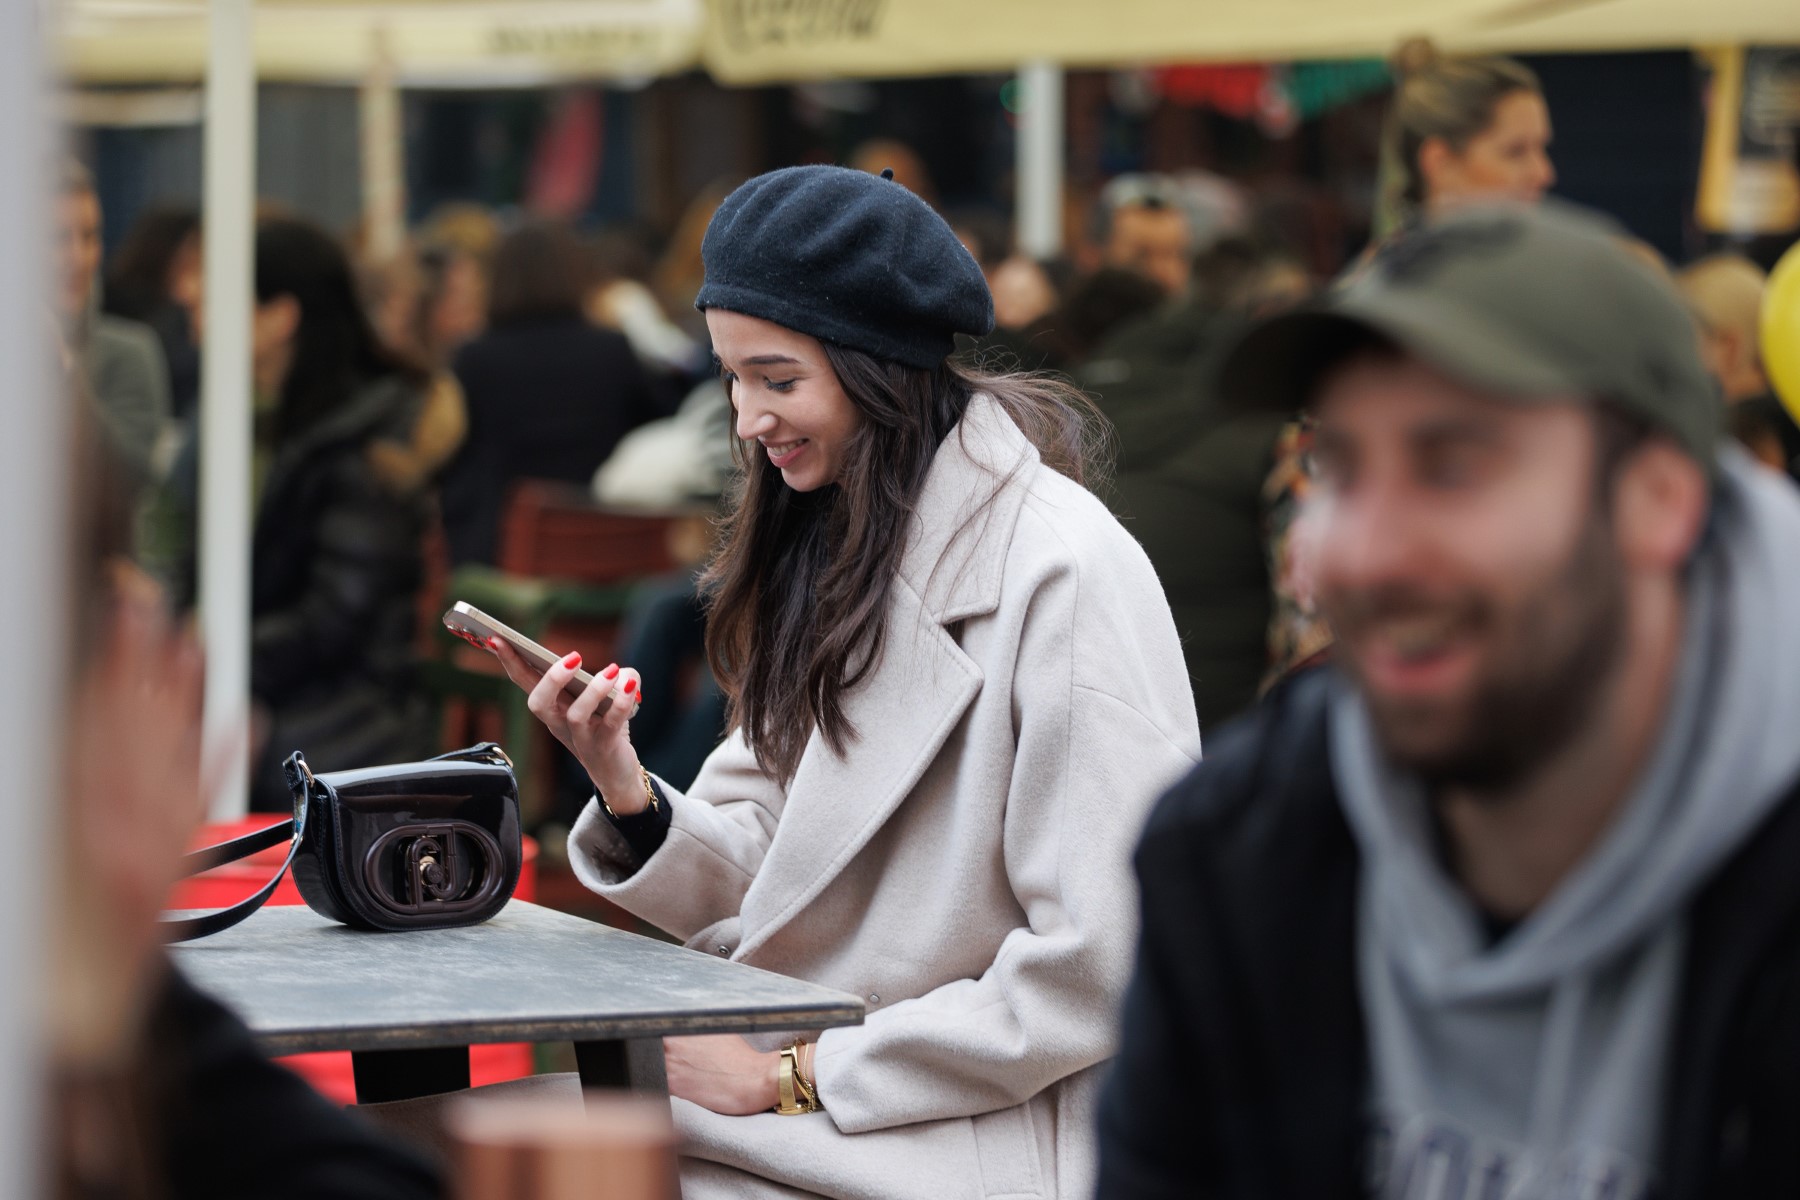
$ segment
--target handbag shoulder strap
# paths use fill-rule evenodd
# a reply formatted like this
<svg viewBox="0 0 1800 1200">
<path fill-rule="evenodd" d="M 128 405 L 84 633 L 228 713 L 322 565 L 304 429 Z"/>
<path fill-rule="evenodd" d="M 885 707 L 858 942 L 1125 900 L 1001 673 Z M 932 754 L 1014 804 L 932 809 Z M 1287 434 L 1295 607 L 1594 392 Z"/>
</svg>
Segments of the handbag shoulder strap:
<svg viewBox="0 0 1800 1200">
<path fill-rule="evenodd" d="M 266 903 L 290 869 L 302 845 L 308 812 L 312 809 L 312 789 L 327 786 L 314 776 L 298 751 L 284 765 L 297 797 L 295 817 L 186 855 L 182 861 L 182 879 L 243 859 L 287 840 L 289 850 L 280 868 L 258 892 L 226 908 L 194 917 L 161 919 L 165 943 L 182 942 L 218 933 L 243 921 Z"/>
<path fill-rule="evenodd" d="M 511 759 L 496 742 L 484 742 L 461 749 L 438 755 L 427 761 L 435 762 L 446 761 L 460 761 L 493 765 L 503 765 L 510 769 L 513 765 Z"/>
</svg>

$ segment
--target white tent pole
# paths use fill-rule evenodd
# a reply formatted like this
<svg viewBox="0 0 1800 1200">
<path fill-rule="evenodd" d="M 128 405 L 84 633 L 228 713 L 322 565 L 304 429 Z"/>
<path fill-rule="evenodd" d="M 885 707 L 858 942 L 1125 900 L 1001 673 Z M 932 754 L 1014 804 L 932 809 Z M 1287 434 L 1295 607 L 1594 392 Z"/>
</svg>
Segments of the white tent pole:
<svg viewBox="0 0 1800 1200">
<path fill-rule="evenodd" d="M 250 332 L 253 292 L 256 73 L 253 37 L 253 0 L 209 0 L 210 36 L 204 138 L 204 317 L 199 508 L 199 594 L 206 659 L 204 733 L 209 764 L 218 762 L 221 748 L 230 748 L 236 755 L 209 804 L 214 821 L 240 818 L 247 809 L 249 688 L 252 417 Z"/>
<path fill-rule="evenodd" d="M 403 249 L 405 237 L 405 184 L 400 102 L 388 28 L 378 23 L 371 31 L 371 61 L 360 92 L 361 171 L 366 227 L 365 256 L 371 263 L 385 263 Z"/>
<path fill-rule="evenodd" d="M 0 994 L 0 1115 L 0 1197 L 44 1195 L 41 1125 L 43 1118 L 44 981 L 48 974 L 47 945 L 42 933 L 52 886 L 61 782 L 60 755 L 70 602 L 64 549 L 68 508 L 67 399 L 54 384 L 49 362 L 56 326 L 46 303 L 52 287 L 46 248 L 53 244 L 46 200 L 56 189 L 56 169 L 47 152 L 48 107 L 43 66 L 45 6 L 16 3 L 0 5 L 0 135 L 0 261 L 9 264 L 0 281 L 0 362 L 7 363 L 6 434 L 0 445 L 0 554 L 14 586 L 8 588 L 9 628 L 15 632 L 0 688 L 0 761 L 6 762 L 9 835 L 0 841 L 0 961 L 8 965 Z"/>
<path fill-rule="evenodd" d="M 1019 72 L 1021 100 L 1017 130 L 1016 181 L 1016 221 L 1019 250 L 1032 258 L 1050 258 L 1062 252 L 1064 149 L 1064 76 L 1060 64 L 1040 59 L 1023 65 Z"/>
</svg>

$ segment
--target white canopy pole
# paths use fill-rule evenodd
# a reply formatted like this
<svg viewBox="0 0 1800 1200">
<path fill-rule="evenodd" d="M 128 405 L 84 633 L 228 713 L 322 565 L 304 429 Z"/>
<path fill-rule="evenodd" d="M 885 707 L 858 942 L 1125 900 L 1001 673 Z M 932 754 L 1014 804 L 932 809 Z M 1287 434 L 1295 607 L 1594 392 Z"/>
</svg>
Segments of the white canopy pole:
<svg viewBox="0 0 1800 1200">
<path fill-rule="evenodd" d="M 1064 152 L 1064 78 L 1062 68 L 1055 62 L 1040 60 L 1024 64 L 1019 71 L 1021 102 L 1018 115 L 1016 167 L 1016 219 L 1019 251 L 1033 258 L 1050 258 L 1062 252 Z"/>
<path fill-rule="evenodd" d="M 378 23 L 371 31 L 371 62 L 360 92 L 361 169 L 366 229 L 365 256 L 370 263 L 386 263 L 403 249 L 405 238 L 405 184 L 400 102 L 388 28 Z"/>
<path fill-rule="evenodd" d="M 229 747 L 234 755 L 209 803 L 212 820 L 232 820 L 247 811 L 252 490 L 251 315 L 254 301 L 253 278 L 256 88 L 252 0 L 209 0 L 210 34 L 204 139 L 204 316 L 199 507 L 199 596 L 206 663 L 204 730 L 208 763 L 218 763 L 221 748 Z"/>
<path fill-rule="evenodd" d="M 6 435 L 0 439 L 0 559 L 8 571 L 8 626 L 13 632 L 6 670 L 0 678 L 0 761 L 8 764 L 4 802 L 11 830 L 0 842 L 0 957 L 7 981 L 0 998 L 0 1143 L 0 1197 L 43 1195 L 43 1063 L 47 952 L 42 930 L 51 896 L 61 789 L 61 755 L 70 600 L 64 544 L 68 533 L 69 460 L 66 418 L 70 401 L 54 383 L 49 361 L 57 328 L 46 302 L 52 291 L 46 248 L 54 243 L 46 199 L 55 193 L 57 169 L 49 154 L 42 6 L 14 2 L 0 6 L 0 131 L 0 260 L 9 266 L 0 278 L 0 362 L 6 363 Z"/>
</svg>

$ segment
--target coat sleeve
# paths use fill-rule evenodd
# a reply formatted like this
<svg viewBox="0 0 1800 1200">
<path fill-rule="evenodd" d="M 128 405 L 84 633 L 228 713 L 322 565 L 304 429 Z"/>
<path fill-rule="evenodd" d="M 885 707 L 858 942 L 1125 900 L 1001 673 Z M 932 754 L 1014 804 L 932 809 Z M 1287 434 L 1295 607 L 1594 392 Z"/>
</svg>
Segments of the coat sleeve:
<svg viewBox="0 0 1800 1200">
<path fill-rule="evenodd" d="M 1010 1108 L 1113 1054 L 1118 1005 L 1129 975 L 1136 906 L 1130 871 L 1130 852 L 1155 797 L 1192 767 L 1199 754 L 1199 736 L 1178 642 L 1162 591 L 1134 542 L 1127 551 L 1086 565 L 1099 578 L 1087 592 L 1071 566 L 1036 585 L 1024 617 L 1013 685 L 1015 760 L 1006 795 L 1001 849 L 1006 877 L 1023 917 L 981 976 L 953 981 L 915 998 L 873 1008 L 862 1026 L 828 1030 L 820 1038 L 816 1064 L 821 1099 L 840 1131 L 851 1133 Z"/>
<path fill-rule="evenodd" d="M 671 824 L 662 846 L 641 865 L 623 837 L 592 800 L 582 812 L 569 838 L 571 867 L 584 886 L 685 942 L 701 931 L 737 916 L 744 896 L 762 863 L 785 800 L 783 790 L 761 770 L 740 732 L 734 731 L 708 758 L 691 789 L 684 793 L 657 779 L 659 789 L 670 804 Z"/>
<path fill-rule="evenodd" d="M 322 664 L 337 663 L 364 652 L 371 618 L 398 594 L 417 588 L 418 526 L 413 502 L 383 489 L 367 465 L 361 462 L 336 472 L 328 487 L 329 499 L 320 513 L 314 533 L 313 553 L 306 579 L 285 602 L 257 616 L 252 628 L 252 676 L 258 697 L 277 703 L 286 691 L 318 676 Z"/>
</svg>

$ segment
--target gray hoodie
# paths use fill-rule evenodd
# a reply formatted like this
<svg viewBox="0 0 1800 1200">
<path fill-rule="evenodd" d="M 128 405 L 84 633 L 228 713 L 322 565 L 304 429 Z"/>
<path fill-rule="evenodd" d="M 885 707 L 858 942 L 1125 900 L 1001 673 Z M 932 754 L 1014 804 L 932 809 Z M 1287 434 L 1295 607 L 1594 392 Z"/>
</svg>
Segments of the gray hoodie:
<svg viewBox="0 0 1800 1200">
<path fill-rule="evenodd" d="M 1672 700 L 1656 749 L 1633 793 L 1595 849 L 1521 925 L 1492 945 L 1469 898 L 1445 872 L 1435 852 L 1422 789 L 1382 761 L 1360 699 L 1346 686 L 1334 696 L 1331 717 L 1332 766 L 1346 814 L 1366 863 L 1359 899 L 1358 973 L 1371 1054 L 1374 1193 L 1399 1200 L 1636 1199 L 1651 1191 L 1690 901 L 1800 779 L 1800 492 L 1729 449 L 1723 453 L 1710 530 L 1692 566 L 1687 625 Z"/>
</svg>

